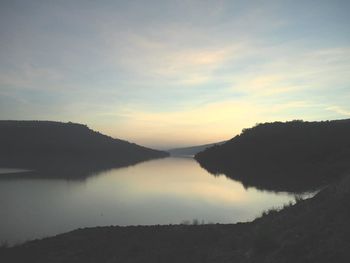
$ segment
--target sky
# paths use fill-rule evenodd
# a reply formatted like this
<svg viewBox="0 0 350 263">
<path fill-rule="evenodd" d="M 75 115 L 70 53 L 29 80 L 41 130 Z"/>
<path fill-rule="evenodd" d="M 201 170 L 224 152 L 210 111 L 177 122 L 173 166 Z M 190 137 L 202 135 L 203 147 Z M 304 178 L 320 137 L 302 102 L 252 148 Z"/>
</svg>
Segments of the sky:
<svg viewBox="0 0 350 263">
<path fill-rule="evenodd" d="M 115 1 L 103 0 L 99 1 L 79 0 L 34 1 L 0 0 L 0 119 L 69 121 L 81 123 L 110 136 L 161 149 L 210 143 L 229 139 L 257 123 L 298 119 L 309 120 L 326 120 L 350 118 L 350 0 L 324 0 L 204 1 L 177 0 L 167 1 Z"/>
</svg>

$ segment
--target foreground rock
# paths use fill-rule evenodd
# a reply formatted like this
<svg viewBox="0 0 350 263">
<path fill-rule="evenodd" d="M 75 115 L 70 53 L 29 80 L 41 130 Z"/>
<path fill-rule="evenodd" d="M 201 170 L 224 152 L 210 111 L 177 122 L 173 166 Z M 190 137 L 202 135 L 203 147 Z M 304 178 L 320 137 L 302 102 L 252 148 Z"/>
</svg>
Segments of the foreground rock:
<svg viewBox="0 0 350 263">
<path fill-rule="evenodd" d="M 286 207 L 280 211 L 271 210 L 261 217 L 250 223 L 227 225 L 179 225 L 157 226 L 113 227 L 101 227 L 75 230 L 58 236 L 30 242 L 11 248 L 0 248 L 0 262 L 52 262 L 97 262 L 101 263 L 124 262 L 238 262 L 281 263 L 310 262 L 325 263 L 334 262 L 341 263 L 350 262 L 350 177 L 346 177 L 342 181 L 323 190 L 311 199 L 298 201 L 295 205 Z"/>
</svg>

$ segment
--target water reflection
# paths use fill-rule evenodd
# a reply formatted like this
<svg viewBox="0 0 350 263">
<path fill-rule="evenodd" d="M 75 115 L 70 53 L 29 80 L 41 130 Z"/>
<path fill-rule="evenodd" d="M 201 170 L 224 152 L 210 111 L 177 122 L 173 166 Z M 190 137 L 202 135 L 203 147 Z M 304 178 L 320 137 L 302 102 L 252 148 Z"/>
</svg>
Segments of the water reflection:
<svg viewBox="0 0 350 263">
<path fill-rule="evenodd" d="M 197 159 L 200 165 L 200 166 L 214 176 L 220 175 L 218 176 L 224 175 L 231 179 L 240 181 L 246 188 L 253 187 L 257 189 L 270 191 L 281 192 L 283 191 L 292 192 L 298 195 L 304 195 L 310 193 L 316 192 L 325 187 L 339 178 L 339 169 L 345 167 L 343 166 L 324 169 L 319 165 L 308 163 L 309 167 L 295 164 L 295 167 L 290 167 L 286 166 L 282 172 L 281 166 L 276 170 L 275 164 L 267 163 L 262 166 L 260 162 L 259 166 L 256 161 L 249 162 L 245 161 L 244 163 L 234 162 L 217 159 L 213 161 L 204 161 L 198 158 Z M 333 177 L 324 172 L 328 170 Z"/>
<path fill-rule="evenodd" d="M 99 163 L 89 162 L 76 162 L 75 160 L 65 161 L 61 161 L 58 163 L 52 163 L 52 161 L 43 162 L 38 166 L 34 166 L 37 168 L 30 168 L 26 169 L 20 168 L 0 168 L 0 180 L 21 179 L 33 179 L 37 178 L 48 179 L 57 179 L 73 181 L 75 180 L 80 181 L 86 180 L 89 177 L 99 175 L 103 172 L 109 171 L 115 169 L 119 169 L 125 167 L 133 166 L 140 163 L 147 161 L 138 161 L 116 162 L 107 162 L 103 164 Z"/>
<path fill-rule="evenodd" d="M 229 179 L 224 176 L 215 177 L 200 167 L 198 163 L 191 158 L 167 158 L 145 162 L 134 166 L 105 171 L 81 181 L 55 179 L 35 178 L 22 176 L 22 179 L 12 180 L 8 178 L 0 180 L 0 238 L 12 242 L 17 242 L 64 232 L 81 227 L 112 225 L 138 225 L 180 223 L 184 220 L 198 219 L 207 222 L 231 223 L 251 220 L 265 210 L 272 207 L 278 207 L 285 203 L 294 200 L 294 196 L 287 193 L 275 193 L 257 190 L 253 188 L 245 189 L 240 182 Z"/>
<path fill-rule="evenodd" d="M 18 173 L 24 174 L 22 173 L 27 172 L 31 171 L 26 169 L 10 168 L 0 168 L 0 175 L 4 175 Z"/>
</svg>

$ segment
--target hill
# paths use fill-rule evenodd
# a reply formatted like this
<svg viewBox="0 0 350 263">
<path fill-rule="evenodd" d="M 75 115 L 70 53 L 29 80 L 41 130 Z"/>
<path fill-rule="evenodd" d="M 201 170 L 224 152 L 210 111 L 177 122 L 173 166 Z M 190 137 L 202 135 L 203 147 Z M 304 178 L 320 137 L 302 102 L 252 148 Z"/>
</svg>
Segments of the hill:
<svg viewBox="0 0 350 263">
<path fill-rule="evenodd" d="M 293 205 L 287 205 L 281 210 L 270 210 L 252 222 L 223 225 L 219 224 L 199 225 L 173 225 L 157 226 L 101 227 L 80 229 L 53 237 L 32 241 L 10 248 L 3 246 L 0 250 L 0 261 L 9 263 L 22 262 L 69 262 L 73 263 L 84 262 L 111 262 L 212 262 L 277 263 L 311 262 L 326 263 L 330 262 L 345 263 L 350 261 L 350 229 L 349 225 L 350 215 L 350 177 L 345 177 L 341 182 L 327 187 L 311 199 L 299 200 Z"/>
<path fill-rule="evenodd" d="M 0 167 L 11 167 L 33 169 L 40 171 L 66 170 L 96 170 L 124 166 L 151 159 L 165 157 L 169 154 L 168 153 L 151 149 L 132 143 L 107 136 L 90 129 L 85 125 L 73 123 L 66 123 L 47 121 L 0 121 Z"/>
<path fill-rule="evenodd" d="M 301 121 L 279 122 L 261 124 L 249 129 L 244 129 L 241 133 L 224 144 L 219 146 L 215 146 L 197 154 L 195 158 L 205 169 L 214 174 L 224 174 L 234 179 L 240 180 L 245 186 L 253 186 L 264 189 L 280 191 L 303 191 L 315 189 L 335 179 L 350 170 L 350 119 L 343 120 L 316 122 L 305 122 Z"/>
<path fill-rule="evenodd" d="M 223 141 L 221 142 L 213 143 L 209 144 L 193 146 L 180 148 L 176 148 L 168 150 L 169 154 L 173 156 L 193 156 L 198 153 L 208 148 L 212 147 L 216 145 L 220 145 L 226 142 L 227 141 Z"/>
</svg>

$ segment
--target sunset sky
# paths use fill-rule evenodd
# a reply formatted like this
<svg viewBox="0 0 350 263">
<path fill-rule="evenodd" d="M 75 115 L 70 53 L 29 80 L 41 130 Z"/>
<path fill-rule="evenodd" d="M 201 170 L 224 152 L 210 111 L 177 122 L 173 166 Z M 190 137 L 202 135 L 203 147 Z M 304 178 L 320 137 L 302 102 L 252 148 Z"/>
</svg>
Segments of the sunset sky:
<svg viewBox="0 0 350 263">
<path fill-rule="evenodd" d="M 327 0 L 259 1 L 185 1 L 78 1 L 60 0 L 54 1 L 0 0 L 0 119 L 48 120 L 69 121 L 87 124 L 91 128 L 112 136 L 148 146 L 162 149 L 220 141 L 231 138 L 245 128 L 260 122 L 297 119 L 320 120 L 350 118 L 350 1 Z"/>
</svg>

